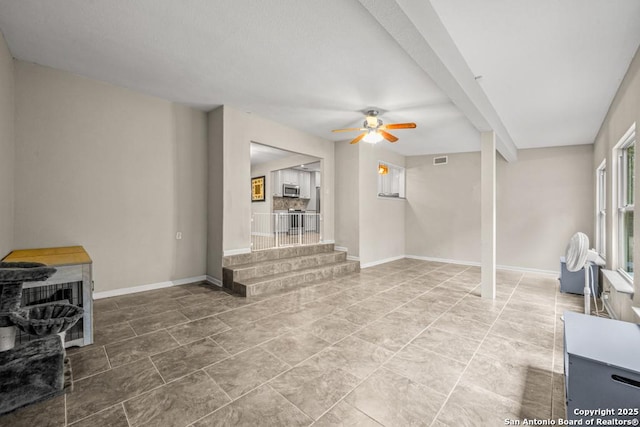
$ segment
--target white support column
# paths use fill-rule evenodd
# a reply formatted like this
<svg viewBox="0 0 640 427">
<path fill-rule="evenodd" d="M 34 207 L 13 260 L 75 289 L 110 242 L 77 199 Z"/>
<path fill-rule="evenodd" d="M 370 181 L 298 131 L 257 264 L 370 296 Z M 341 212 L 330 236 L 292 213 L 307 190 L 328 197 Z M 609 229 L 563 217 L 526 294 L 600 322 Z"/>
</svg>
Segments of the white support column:
<svg viewBox="0 0 640 427">
<path fill-rule="evenodd" d="M 481 132 L 481 279 L 482 283 L 481 292 L 482 298 L 495 299 L 496 295 L 496 153 L 496 140 L 494 131 Z"/>
</svg>

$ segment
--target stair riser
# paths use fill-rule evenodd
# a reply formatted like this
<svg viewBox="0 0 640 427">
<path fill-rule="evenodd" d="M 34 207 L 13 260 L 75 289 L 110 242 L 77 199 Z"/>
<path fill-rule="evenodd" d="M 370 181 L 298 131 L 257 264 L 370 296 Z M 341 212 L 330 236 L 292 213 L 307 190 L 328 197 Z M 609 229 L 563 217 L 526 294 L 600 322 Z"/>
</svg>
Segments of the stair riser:
<svg viewBox="0 0 640 427">
<path fill-rule="evenodd" d="M 290 258 L 278 263 L 262 266 L 254 267 L 250 267 L 242 269 L 232 270 L 232 281 L 240 281 L 258 277 L 266 276 L 294 271 L 302 269 L 325 265 L 338 262 L 342 262 L 346 260 L 346 252 L 334 252 L 332 253 L 320 253 L 311 258 Z"/>
<path fill-rule="evenodd" d="M 334 251 L 334 244 L 320 244 L 316 245 L 300 246 L 281 248 L 271 249 L 242 254 L 223 257 L 223 267 L 231 267 L 238 265 L 253 263 L 257 262 L 273 260 L 298 256 L 312 255 Z"/>
<path fill-rule="evenodd" d="M 281 279 L 275 279 L 267 282 L 263 282 L 257 285 L 247 286 L 237 282 L 233 284 L 233 290 L 243 296 L 249 297 L 273 293 L 279 291 L 293 289 L 302 284 L 308 283 L 319 280 L 330 279 L 353 273 L 360 271 L 359 263 L 352 263 L 341 265 L 329 265 L 317 271 L 309 273 L 305 273 Z"/>
</svg>

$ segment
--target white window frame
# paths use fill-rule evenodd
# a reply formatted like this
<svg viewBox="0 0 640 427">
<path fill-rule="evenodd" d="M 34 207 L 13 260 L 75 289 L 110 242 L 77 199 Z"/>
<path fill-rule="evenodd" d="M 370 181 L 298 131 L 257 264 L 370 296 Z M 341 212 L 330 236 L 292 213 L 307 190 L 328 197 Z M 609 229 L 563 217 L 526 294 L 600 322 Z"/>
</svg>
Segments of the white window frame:
<svg viewBox="0 0 640 427">
<path fill-rule="evenodd" d="M 384 175 L 378 174 L 378 179 L 377 194 L 379 198 L 390 199 L 395 199 L 406 200 L 406 168 L 401 166 L 395 165 L 386 161 L 379 160 L 377 163 L 378 170 L 382 164 L 388 166 L 388 174 Z M 397 180 L 398 178 L 397 186 L 398 194 L 397 196 L 385 194 L 383 181 L 388 175 L 392 175 L 397 173 Z"/>
<path fill-rule="evenodd" d="M 596 170 L 596 207 L 595 218 L 596 250 L 602 259 L 606 259 L 606 185 L 607 179 L 606 159 L 601 163 Z"/>
<path fill-rule="evenodd" d="M 625 246 L 625 237 L 626 233 L 625 222 L 625 213 L 634 212 L 634 194 L 630 200 L 628 196 L 628 190 L 629 178 L 627 168 L 627 155 L 629 147 L 634 146 L 634 158 L 635 156 L 636 141 L 635 122 L 616 145 L 614 148 L 614 156 L 617 164 L 616 179 L 617 189 L 616 193 L 617 199 L 616 203 L 617 215 L 616 225 L 617 231 L 614 235 L 616 240 L 612 246 L 617 249 L 617 270 L 628 282 L 633 283 L 633 265 L 631 265 L 631 271 L 628 271 L 629 259 L 633 260 L 633 253 L 628 256 Z M 635 157 L 634 159 L 634 174 L 635 172 Z M 635 178 L 631 177 L 634 181 L 635 187 Z"/>
</svg>

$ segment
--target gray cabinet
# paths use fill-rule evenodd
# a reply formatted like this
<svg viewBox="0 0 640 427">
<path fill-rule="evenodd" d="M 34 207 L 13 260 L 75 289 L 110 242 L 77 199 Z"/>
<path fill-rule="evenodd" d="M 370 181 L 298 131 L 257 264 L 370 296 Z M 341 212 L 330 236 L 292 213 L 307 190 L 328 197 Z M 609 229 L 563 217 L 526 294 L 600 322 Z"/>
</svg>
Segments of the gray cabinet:
<svg viewBox="0 0 640 427">
<path fill-rule="evenodd" d="M 637 324 L 564 311 L 564 363 L 567 404 L 567 416 L 569 420 L 591 419 L 608 420 L 618 419 L 630 421 L 639 418 L 638 411 L 640 398 L 640 328 Z M 598 411 L 608 408 L 612 412 L 595 415 L 581 415 L 590 410 Z"/>
</svg>

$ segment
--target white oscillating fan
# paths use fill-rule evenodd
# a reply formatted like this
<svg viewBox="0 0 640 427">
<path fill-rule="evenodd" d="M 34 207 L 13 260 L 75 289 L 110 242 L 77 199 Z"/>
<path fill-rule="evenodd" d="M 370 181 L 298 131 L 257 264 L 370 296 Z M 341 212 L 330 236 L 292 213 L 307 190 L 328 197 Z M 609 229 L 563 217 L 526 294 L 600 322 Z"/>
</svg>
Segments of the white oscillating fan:
<svg viewBox="0 0 640 427">
<path fill-rule="evenodd" d="M 585 314 L 589 315 L 591 311 L 590 306 L 591 287 L 590 284 L 591 264 L 603 265 L 602 259 L 600 258 L 595 250 L 589 249 L 589 239 L 584 233 L 578 232 L 572 236 L 566 249 L 566 266 L 568 271 L 572 272 L 576 272 L 584 268 L 585 283 L 584 292 L 584 306 Z M 597 303 L 594 296 L 597 311 Z"/>
</svg>

